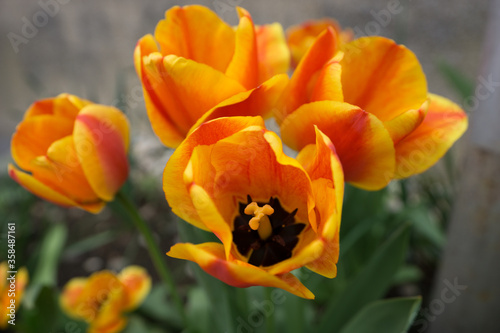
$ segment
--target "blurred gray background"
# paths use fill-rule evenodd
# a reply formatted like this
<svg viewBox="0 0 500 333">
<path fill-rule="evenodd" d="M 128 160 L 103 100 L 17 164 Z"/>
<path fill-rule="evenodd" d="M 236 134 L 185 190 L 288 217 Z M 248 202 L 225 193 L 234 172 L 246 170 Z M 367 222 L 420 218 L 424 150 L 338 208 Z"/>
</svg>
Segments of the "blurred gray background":
<svg viewBox="0 0 500 333">
<path fill-rule="evenodd" d="M 113 104 L 123 109 L 132 121 L 134 150 L 148 153 L 164 151 L 152 134 L 144 108 L 141 89 L 133 67 L 133 51 L 138 38 L 153 31 L 157 23 L 171 6 L 198 3 L 216 10 L 224 19 L 232 24 L 237 23 L 234 5 L 241 5 L 249 10 L 257 24 L 280 22 L 285 28 L 308 19 L 332 17 L 338 20 L 343 27 L 350 27 L 363 34 L 378 34 L 392 38 L 413 50 L 420 60 L 428 79 L 430 90 L 448 97 L 461 104 L 461 100 L 444 78 L 439 69 L 443 63 L 458 69 L 464 75 L 474 81 L 479 70 L 481 48 L 487 17 L 487 0 L 472 1 L 468 0 L 320 0 L 315 1 L 257 0 L 177 1 L 87 0 L 46 0 L 34 1 L 0 0 L 0 118 L 0 172 L 6 172 L 6 163 L 11 160 L 9 150 L 10 138 L 27 107 L 35 100 L 67 92 L 104 104 Z M 398 13 L 387 18 L 376 14 L 398 4 Z M 163 165 L 156 169 L 160 173 Z"/>
</svg>

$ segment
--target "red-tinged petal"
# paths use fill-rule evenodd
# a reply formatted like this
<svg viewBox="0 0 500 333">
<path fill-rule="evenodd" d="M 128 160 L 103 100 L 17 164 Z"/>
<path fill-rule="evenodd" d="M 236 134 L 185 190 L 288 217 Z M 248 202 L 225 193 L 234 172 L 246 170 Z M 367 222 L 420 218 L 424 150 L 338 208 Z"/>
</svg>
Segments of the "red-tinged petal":
<svg viewBox="0 0 500 333">
<path fill-rule="evenodd" d="M 263 82 L 278 74 L 287 73 L 290 66 L 290 54 L 285 39 L 282 26 L 278 23 L 274 23 L 269 25 L 257 26 L 255 27 L 258 55 L 258 59 L 259 75 L 258 82 Z"/>
<path fill-rule="evenodd" d="M 60 304 L 63 311 L 68 315 L 73 318 L 78 319 L 82 319 L 82 309 L 79 307 L 80 303 L 80 297 L 84 289 L 87 282 L 87 278 L 73 278 L 65 285 L 60 297 Z"/>
<path fill-rule="evenodd" d="M 456 104 L 445 98 L 434 94 L 429 95 L 430 102 L 428 112 L 423 122 L 417 129 L 407 136 L 396 145 L 396 178 L 405 178 L 422 172 L 426 170 L 436 163 L 465 131 L 468 125 L 468 120 L 466 115 L 462 109 Z"/>
<path fill-rule="evenodd" d="M 216 172 L 214 183 L 217 185 L 217 192 L 226 195 L 231 195 L 241 202 L 246 202 L 247 194 L 256 202 L 266 202 L 272 197 L 277 197 L 285 210 L 291 212 L 297 208 L 296 219 L 301 222 L 314 224 L 315 220 L 309 222 L 309 212 L 313 209 L 314 203 L 309 178 L 304 170 L 296 160 L 285 155 L 282 150 L 281 141 L 277 135 L 272 132 L 256 127 L 235 134 L 216 143 L 211 153 L 211 164 Z"/>
<path fill-rule="evenodd" d="M 258 61 L 259 61 L 257 48 L 256 33 L 252 19 L 249 13 L 244 9 L 240 7 L 236 7 L 240 18 L 240 21 L 235 33 L 235 45 L 234 54 L 225 72 L 227 76 L 241 83 L 247 90 L 256 87 L 259 83 L 259 68 Z"/>
<path fill-rule="evenodd" d="M 285 73 L 272 77 L 261 85 L 254 89 L 237 94 L 223 101 L 202 116 L 190 130 L 191 132 L 203 123 L 214 119 L 223 117 L 246 116 L 261 116 L 265 118 L 271 115 L 273 110 L 285 87 L 288 82 L 288 77 Z"/>
<path fill-rule="evenodd" d="M 322 68 L 311 92 L 309 100 L 312 102 L 316 101 L 329 100 L 343 102 L 343 96 L 341 80 L 341 67 L 338 59 L 332 59 Z"/>
<path fill-rule="evenodd" d="M 232 27 L 221 20 L 216 14 L 206 7 L 197 5 L 189 5 L 191 6 L 180 7 L 176 6 L 167 11 L 165 15 L 166 19 L 159 22 L 155 31 L 155 36 L 160 45 L 162 54 L 165 55 L 171 54 L 190 59 L 196 62 L 205 64 L 219 71 L 224 72 L 231 60 L 235 49 L 235 33 Z"/>
<path fill-rule="evenodd" d="M 238 260 L 226 261 L 223 245 L 216 243 L 207 243 L 195 245 L 193 243 L 175 244 L 167 254 L 172 257 L 196 262 L 199 266 L 209 274 L 232 286 L 243 288 L 253 286 L 258 286 L 275 287 L 283 289 L 297 296 L 309 299 L 313 299 L 314 295 L 294 276 L 290 273 L 279 275 L 273 275 L 257 267 Z"/>
<path fill-rule="evenodd" d="M 163 176 L 163 187 L 167 201 L 172 208 L 173 212 L 186 221 L 202 229 L 207 230 L 207 228 L 200 219 L 193 204 L 187 187 L 183 180 L 185 172 L 192 155 L 194 148 L 201 145 L 212 145 L 223 139 L 247 128 L 253 126 L 258 126 L 264 129 L 264 120 L 260 117 L 231 117 L 221 119 L 213 120 L 203 124 L 191 133 L 174 152 L 167 163 Z"/>
<path fill-rule="evenodd" d="M 411 109 L 419 109 L 427 97 L 427 86 L 426 79 L 419 62 L 413 52 L 389 39 L 382 37 L 363 37 L 344 45 L 345 56 L 341 62 L 342 68 L 342 84 L 345 102 L 358 106 L 364 110 L 377 116 L 380 120 L 385 121 L 395 118 L 404 112 Z"/>
<path fill-rule="evenodd" d="M 317 36 L 326 29 L 330 27 L 333 31 L 340 42 L 348 42 L 352 37 L 352 31 L 347 30 L 343 32 L 337 21 L 327 18 L 324 19 L 307 21 L 299 25 L 289 27 L 286 32 L 287 40 L 292 56 L 294 67 L 297 65 L 314 42 Z"/>
<path fill-rule="evenodd" d="M 106 201 L 111 201 L 116 193 L 128 177 L 128 167 L 127 154 L 129 139 L 129 127 L 127 118 L 116 108 L 99 105 L 90 105 L 82 109 L 75 122 L 73 137 L 77 155 L 86 177 L 95 193 L 102 199 Z"/>
<path fill-rule="evenodd" d="M 394 144 L 396 144 L 403 139 L 408 135 L 414 131 L 423 121 L 427 113 L 429 103 L 427 101 L 418 109 L 409 110 L 394 118 L 388 121 L 384 122 L 384 125 L 393 139 Z"/>
<path fill-rule="evenodd" d="M 46 114 L 30 117 L 19 124 L 15 133 L 12 138 L 11 145 L 11 153 L 14 160 L 18 166 L 25 170 L 30 171 L 31 161 L 36 157 L 45 155 L 51 144 L 55 141 L 71 134 L 73 130 L 73 121 L 67 118 Z M 43 104 L 50 102 L 43 102 Z"/>
<path fill-rule="evenodd" d="M 77 203 L 96 203 L 101 201 L 89 184 L 77 156 L 72 135 L 56 141 L 49 147 L 46 156 L 40 156 L 32 161 L 31 172 L 35 178 L 58 192 L 63 194 Z"/>
<path fill-rule="evenodd" d="M 281 127 L 283 141 L 291 147 L 298 150 L 307 145 L 315 142 L 315 136 L 314 124 L 330 138 L 335 147 L 338 156 L 343 166 L 345 180 L 363 189 L 374 190 L 382 188 L 388 184 L 393 177 L 395 162 L 395 154 L 392 139 L 380 120 L 376 117 L 350 104 L 331 101 L 322 101 L 306 104 L 302 106 L 286 118 Z"/>
<path fill-rule="evenodd" d="M 326 63 L 334 56 L 337 49 L 337 41 L 334 33 L 331 29 L 327 29 L 318 36 L 313 44 L 309 49 L 297 67 L 291 79 L 289 86 L 283 95 L 283 99 L 281 109 L 276 115 L 277 120 L 280 124 L 286 116 L 294 111 L 301 105 L 309 102 L 311 91 L 311 81 L 315 78 Z"/>
<path fill-rule="evenodd" d="M 126 298 L 127 300 L 124 306 L 124 311 L 129 311 L 133 309 L 138 307 L 147 296 L 151 288 L 151 278 L 145 269 L 141 267 L 137 266 L 128 266 L 122 270 L 118 276 L 118 278 L 122 283 L 124 287 L 127 296 Z"/>
<path fill-rule="evenodd" d="M 38 180 L 34 177 L 15 168 L 13 165 L 9 164 L 9 176 L 27 190 L 37 196 L 58 205 L 65 207 L 78 207 L 95 214 L 99 213 L 103 208 L 105 204 L 104 202 L 86 203 L 77 203 L 65 195 L 57 191 Z"/>
<path fill-rule="evenodd" d="M 87 100 L 79 98 L 79 97 L 65 93 L 61 93 L 57 97 L 39 100 L 34 103 L 29 107 L 24 116 L 24 120 L 25 119 L 42 115 L 52 115 L 60 117 L 64 117 L 69 119 L 73 121 L 76 117 L 81 108 L 89 104 L 94 104 Z"/>
</svg>

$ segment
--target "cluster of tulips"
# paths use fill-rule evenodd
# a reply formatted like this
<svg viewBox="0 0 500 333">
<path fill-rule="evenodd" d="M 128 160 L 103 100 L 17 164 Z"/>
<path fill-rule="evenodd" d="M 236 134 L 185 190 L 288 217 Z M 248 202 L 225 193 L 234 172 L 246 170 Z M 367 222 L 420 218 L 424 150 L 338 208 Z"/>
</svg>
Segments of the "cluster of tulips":
<svg viewBox="0 0 500 333">
<path fill-rule="evenodd" d="M 166 199 L 175 214 L 196 227 L 214 233 L 220 241 L 199 244 L 181 243 L 174 245 L 167 254 L 172 257 L 193 261 L 209 274 L 234 287 L 264 286 L 281 288 L 300 297 L 312 299 L 314 295 L 291 272 L 301 266 L 329 278 L 335 277 L 339 251 L 339 233 L 345 181 L 364 190 L 379 190 L 391 181 L 423 172 L 438 161 L 467 128 L 467 117 L 460 107 L 446 98 L 428 92 L 425 75 L 414 53 L 389 39 L 377 36 L 354 39 L 350 30 L 343 30 L 332 20 L 311 21 L 288 29 L 286 36 L 279 24 L 256 26 L 246 9 L 238 8 L 239 24 L 234 28 L 204 6 L 172 7 L 157 25 L 154 35 L 146 35 L 138 41 L 134 54 L 135 67 L 143 87 L 146 109 L 153 130 L 163 144 L 175 150 L 165 167 L 163 185 Z M 9 176 L 33 193 L 61 206 L 74 206 L 97 214 L 115 195 L 128 177 L 129 124 L 124 114 L 114 107 L 95 104 L 72 95 L 64 94 L 36 102 L 29 108 L 12 139 L 12 156 L 19 169 L 9 164 Z M 94 310 L 80 317 L 90 322 L 101 318 L 103 326 L 115 332 L 124 325 L 116 314 L 136 306 L 150 287 L 145 273 L 134 271 L 140 278 L 134 284 L 140 296 L 126 298 L 128 285 L 110 273 L 69 282 L 63 294 L 62 304 L 68 313 L 78 315 L 76 305 L 104 282 L 114 281 L 119 291 L 88 307 L 114 314 L 100 317 Z M 281 136 L 265 128 L 266 118 L 275 118 Z M 282 142 L 299 153 L 294 158 L 283 153 Z M 108 318 L 116 319 L 111 325 Z"/>
</svg>

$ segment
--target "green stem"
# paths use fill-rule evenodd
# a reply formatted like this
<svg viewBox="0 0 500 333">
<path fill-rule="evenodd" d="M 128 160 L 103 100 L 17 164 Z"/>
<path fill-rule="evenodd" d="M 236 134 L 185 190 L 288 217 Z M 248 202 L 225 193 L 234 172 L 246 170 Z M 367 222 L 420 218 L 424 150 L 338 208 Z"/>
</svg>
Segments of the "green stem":
<svg viewBox="0 0 500 333">
<path fill-rule="evenodd" d="M 274 309 L 274 310 L 266 319 L 266 332 L 269 333 L 274 333 L 275 331 L 275 315 L 276 309 Z M 265 298 L 267 298 L 267 301 L 272 302 L 272 293 L 274 289 L 275 288 L 267 287 L 265 289 Z"/>
<path fill-rule="evenodd" d="M 182 318 L 183 323 L 186 324 L 186 317 L 182 301 L 178 293 L 173 279 L 165 262 L 165 255 L 160 250 L 155 240 L 154 239 L 151 231 L 139 214 L 136 207 L 128 197 L 121 191 L 116 196 L 117 201 L 121 203 L 128 213 L 129 216 L 144 238 L 152 261 L 166 288 L 169 290 L 178 311 Z"/>
</svg>

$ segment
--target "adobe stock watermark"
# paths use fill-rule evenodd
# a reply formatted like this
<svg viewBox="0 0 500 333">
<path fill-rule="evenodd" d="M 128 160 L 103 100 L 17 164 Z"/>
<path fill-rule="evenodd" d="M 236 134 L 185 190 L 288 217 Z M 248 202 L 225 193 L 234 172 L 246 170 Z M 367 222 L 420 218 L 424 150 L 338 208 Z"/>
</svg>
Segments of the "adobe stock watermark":
<svg viewBox="0 0 500 333">
<path fill-rule="evenodd" d="M 456 300 L 468 287 L 467 285 L 459 285 L 457 276 L 453 279 L 453 283 L 447 279 L 443 280 L 445 287 L 441 290 L 440 297 L 432 300 L 427 307 L 420 310 L 419 314 L 421 318 L 414 322 L 413 327 L 418 327 L 418 332 L 423 332 L 427 330 L 429 323 L 435 321 L 436 317 L 442 314 L 446 310 L 446 305 L 455 302 Z"/>
<path fill-rule="evenodd" d="M 496 81 L 493 77 L 493 75 L 491 72 L 486 79 L 482 74 L 477 79 L 476 87 L 473 95 L 466 97 L 463 101 L 463 105 L 466 110 L 471 113 L 477 110 L 481 102 L 486 100 L 490 98 L 495 92 L 496 88 L 500 87 L 500 81 Z"/>
<path fill-rule="evenodd" d="M 40 10 L 36 11 L 31 17 L 22 16 L 21 20 L 22 24 L 18 33 L 12 31 L 7 33 L 7 37 L 16 55 L 20 50 L 20 46 L 24 44 L 28 44 L 30 40 L 36 37 L 40 29 L 47 25 L 51 18 L 55 17 L 60 11 L 60 6 L 69 3 L 71 0 L 39 0 L 38 3 Z"/>
<path fill-rule="evenodd" d="M 243 3 L 243 0 L 215 0 L 211 3 L 214 7 L 215 11 L 219 17 L 223 17 L 227 14 L 234 14 L 235 12 L 235 8 Z"/>
</svg>

